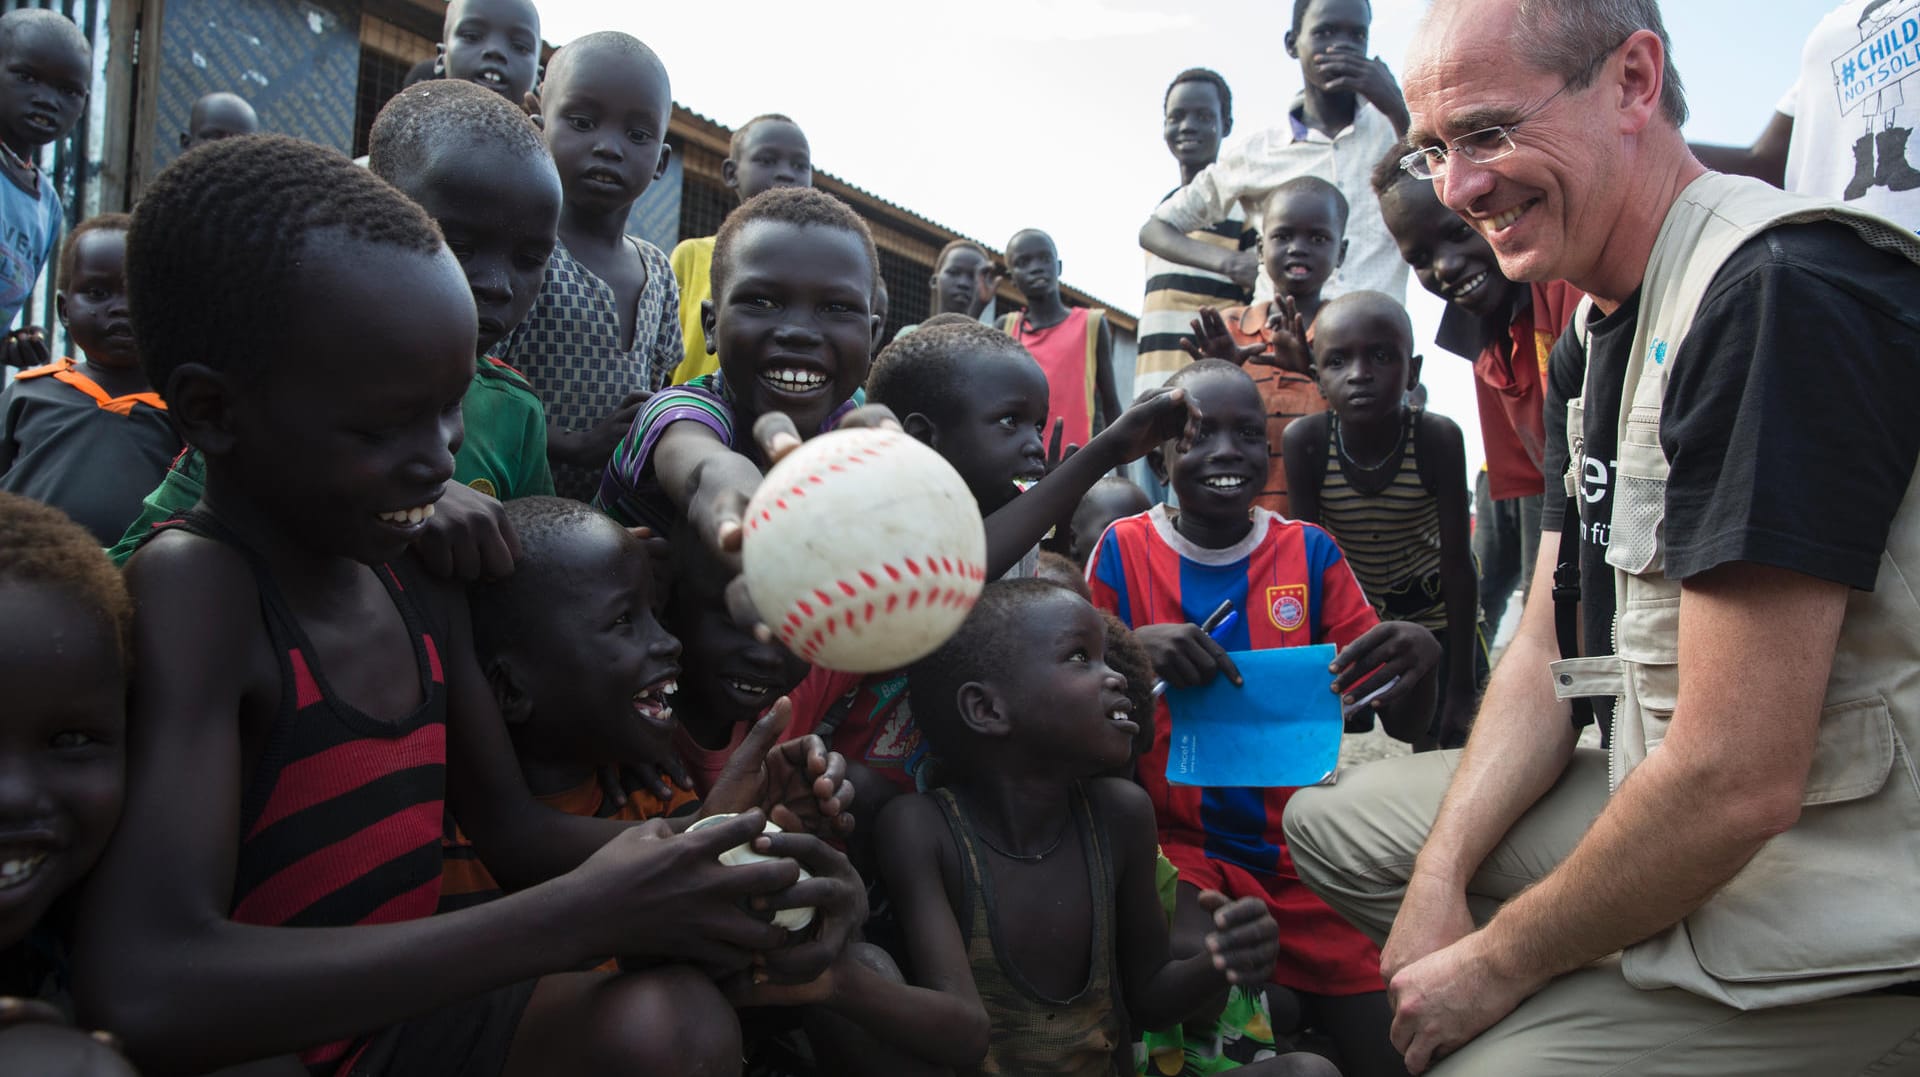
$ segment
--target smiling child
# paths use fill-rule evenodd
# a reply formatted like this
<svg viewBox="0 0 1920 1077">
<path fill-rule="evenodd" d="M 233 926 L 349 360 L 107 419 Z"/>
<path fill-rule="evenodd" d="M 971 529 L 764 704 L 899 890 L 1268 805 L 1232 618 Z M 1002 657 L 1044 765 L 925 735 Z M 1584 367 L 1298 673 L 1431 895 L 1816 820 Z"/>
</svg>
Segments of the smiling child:
<svg viewBox="0 0 1920 1077">
<path fill-rule="evenodd" d="M 1177 373 L 1170 383 L 1187 391 L 1202 417 L 1186 444 L 1168 443 L 1159 459 L 1180 507 L 1161 506 L 1111 525 L 1087 566 L 1095 604 L 1130 626 L 1161 677 L 1176 687 L 1203 684 L 1220 675 L 1241 682 L 1228 652 L 1330 643 L 1340 647 L 1329 679 L 1348 703 L 1398 677 L 1378 702 L 1388 734 L 1409 743 L 1427 730 L 1433 711 L 1432 673 L 1441 651 L 1431 632 L 1411 623 L 1379 621 L 1335 541 L 1321 528 L 1285 519 L 1254 504 L 1270 466 L 1262 399 L 1245 371 L 1221 359 L 1203 359 Z M 1279 825 L 1294 788 L 1219 789 L 1171 784 L 1166 777 L 1172 718 L 1163 701 L 1155 710 L 1153 748 L 1141 759 L 1137 774 L 1152 803 L 1163 851 L 1180 873 L 1175 952 L 1198 950 L 1209 922 L 1196 898 L 1204 889 L 1263 900 L 1280 925 L 1280 958 L 1263 974 L 1298 995 L 1309 1018 L 1334 1031 L 1347 1072 L 1380 1073 L 1360 1060 L 1399 1061 L 1386 1037 L 1389 1014 L 1375 947 L 1304 887 L 1295 873 Z M 1222 642 L 1213 640 L 1198 627 L 1225 600 L 1241 614 Z"/>
<path fill-rule="evenodd" d="M 0 696 L 8 702 L 0 718 L 0 914 L 0 1073 L 128 1076 L 132 1070 L 105 1045 L 63 1024 L 71 1014 L 67 990 L 71 895 L 106 848 L 118 822 L 124 793 L 129 633 L 133 609 L 123 582 L 88 532 L 49 506 L 0 492 Z"/>
<path fill-rule="evenodd" d="M 518 1047 L 575 1072 L 622 1071 L 675 1058 L 684 1070 L 738 1065 L 739 1029 L 706 969 L 745 970 L 755 959 L 804 981 L 828 965 L 866 909 L 844 858 L 805 834 L 758 838 L 764 817 L 754 810 L 693 835 L 552 811 L 529 795 L 473 641 L 463 589 L 433 580 L 408 553 L 450 478 L 476 351 L 476 311 L 469 284 L 433 219 L 390 185 L 336 153 L 286 137 L 259 136 L 200 147 L 155 177 L 136 212 L 128 253 L 129 294 L 142 361 L 207 465 L 207 488 L 195 510 L 155 534 L 128 564 L 139 680 L 130 713 L 146 732 L 129 752 L 129 813 L 81 913 L 75 976 L 82 1006 L 123 1036 L 134 1059 L 149 1068 L 196 1072 L 299 1051 L 310 1066 L 412 1075 L 442 1064 L 447 1041 L 494 1073 Z M 451 812 L 512 897 L 439 916 L 442 819 Z M 797 943 L 738 904 L 752 896 L 816 907 L 816 938 Z M 573 971 L 615 953 L 647 968 L 613 977 Z M 774 860 L 723 867 L 718 853 L 748 840 Z M 795 856 L 815 875 L 801 883 Z"/>
<path fill-rule="evenodd" d="M 768 463 L 751 433 L 762 415 L 784 414 L 803 439 L 832 428 L 853 408 L 854 393 L 866 379 L 876 325 L 871 309 L 879 263 L 867 224 L 833 196 L 804 186 L 767 190 L 730 215 L 716 238 L 712 273 L 714 298 L 704 307 L 707 340 L 722 358 L 719 371 L 653 397 L 616 448 L 595 503 L 627 526 L 644 525 L 665 536 L 685 522 L 736 571 L 738 520 Z M 720 531 L 731 522 L 730 541 Z"/>
<path fill-rule="evenodd" d="M 769 189 L 812 186 L 811 150 L 805 134 L 791 118 L 775 112 L 753 117 L 732 133 L 728 153 L 721 166 L 721 183 L 737 197 L 741 206 Z M 711 274 L 717 235 L 684 239 L 672 251 L 671 262 L 680 291 L 680 317 L 685 353 L 671 380 L 680 386 L 717 371 L 721 358 L 704 322 L 703 306 L 716 295 Z"/>
</svg>

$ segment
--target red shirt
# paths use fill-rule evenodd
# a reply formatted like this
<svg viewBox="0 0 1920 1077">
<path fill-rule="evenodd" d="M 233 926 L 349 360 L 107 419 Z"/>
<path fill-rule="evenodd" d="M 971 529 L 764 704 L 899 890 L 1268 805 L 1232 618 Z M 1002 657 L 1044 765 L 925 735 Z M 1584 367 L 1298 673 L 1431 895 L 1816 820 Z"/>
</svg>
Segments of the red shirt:
<svg viewBox="0 0 1920 1077">
<path fill-rule="evenodd" d="M 1503 332 L 1487 333 L 1481 341 L 1474 361 L 1477 399 L 1491 495 L 1496 501 L 1542 494 L 1546 485 L 1541 469 L 1545 454 L 1545 391 L 1548 363 L 1552 348 L 1570 321 L 1584 293 L 1563 281 L 1530 284 L 1526 299 L 1511 316 Z M 1472 330 L 1463 326 L 1457 309 L 1450 307 L 1442 325 L 1439 344 L 1465 353 L 1472 345 L 1456 346 Z"/>
<path fill-rule="evenodd" d="M 917 791 L 914 773 L 924 754 L 921 737 L 908 703 L 905 671 L 867 675 L 840 673 L 815 666 L 789 697 L 795 712 L 785 739 L 821 732 L 822 724 L 832 721 L 833 727 L 824 737 L 830 749 L 839 753 L 850 763 L 862 764 L 906 793 Z"/>
</svg>

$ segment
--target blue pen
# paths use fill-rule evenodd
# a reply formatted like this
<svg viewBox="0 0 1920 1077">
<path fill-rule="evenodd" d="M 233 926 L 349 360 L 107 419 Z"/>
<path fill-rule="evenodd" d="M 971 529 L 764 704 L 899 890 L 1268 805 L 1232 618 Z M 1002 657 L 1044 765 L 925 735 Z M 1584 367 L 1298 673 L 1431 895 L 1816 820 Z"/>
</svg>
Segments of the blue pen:
<svg viewBox="0 0 1920 1077">
<path fill-rule="evenodd" d="M 1207 632 L 1208 636 L 1216 642 L 1222 642 L 1227 633 L 1236 625 L 1239 618 L 1238 612 L 1232 608 L 1230 602 L 1223 602 L 1221 609 L 1215 610 L 1215 615 L 1207 619 L 1213 625 Z M 1157 679 L 1153 686 L 1151 695 L 1157 699 L 1163 695 L 1168 686 L 1164 679 Z"/>
</svg>

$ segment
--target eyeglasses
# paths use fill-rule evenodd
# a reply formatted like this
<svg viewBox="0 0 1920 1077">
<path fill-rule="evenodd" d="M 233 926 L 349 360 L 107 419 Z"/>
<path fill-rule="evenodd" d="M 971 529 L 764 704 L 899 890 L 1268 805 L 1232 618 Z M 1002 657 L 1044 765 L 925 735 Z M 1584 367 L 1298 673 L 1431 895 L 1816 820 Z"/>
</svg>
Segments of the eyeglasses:
<svg viewBox="0 0 1920 1077">
<path fill-rule="evenodd" d="M 1517 148 L 1512 138 L 1514 130 L 1537 117 L 1576 82 L 1587 84 L 1595 68 L 1623 44 L 1624 40 L 1613 47 L 1600 53 L 1575 77 L 1566 81 L 1545 101 L 1525 116 L 1510 124 L 1492 126 L 1466 134 L 1448 143 L 1415 150 L 1400 159 L 1398 166 L 1415 178 L 1425 180 L 1438 179 L 1446 174 L 1450 158 L 1456 154 L 1476 165 L 1492 163 L 1513 154 Z"/>
</svg>

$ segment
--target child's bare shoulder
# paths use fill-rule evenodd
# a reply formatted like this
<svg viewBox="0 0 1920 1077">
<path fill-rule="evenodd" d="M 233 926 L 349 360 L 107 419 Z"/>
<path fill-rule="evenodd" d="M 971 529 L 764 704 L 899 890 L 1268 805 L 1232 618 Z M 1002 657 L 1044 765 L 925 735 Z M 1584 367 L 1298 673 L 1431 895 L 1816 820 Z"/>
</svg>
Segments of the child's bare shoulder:
<svg viewBox="0 0 1920 1077">
<path fill-rule="evenodd" d="M 1416 434 L 1421 439 L 1423 444 L 1445 445 L 1449 443 L 1460 443 L 1463 439 L 1461 429 L 1457 423 L 1447 416 L 1423 408 L 1417 411 Z"/>
<path fill-rule="evenodd" d="M 176 527 L 170 527 L 146 541 L 125 565 L 126 583 L 144 612 L 177 608 L 177 603 L 202 613 L 257 610 L 258 589 L 246 557 L 230 544 Z"/>
<path fill-rule="evenodd" d="M 1085 786 L 1087 797 L 1096 816 L 1104 820 L 1123 846 L 1144 835 L 1150 842 L 1156 832 L 1156 818 L 1151 800 L 1144 788 L 1134 781 L 1113 777 L 1102 777 L 1089 780 Z"/>
<path fill-rule="evenodd" d="M 876 837 L 883 849 L 893 852 L 923 855 L 926 850 L 937 848 L 938 840 L 946 838 L 948 829 L 944 816 L 933 795 L 926 793 L 913 793 L 895 797 L 882 810 L 877 823 Z"/>
</svg>

